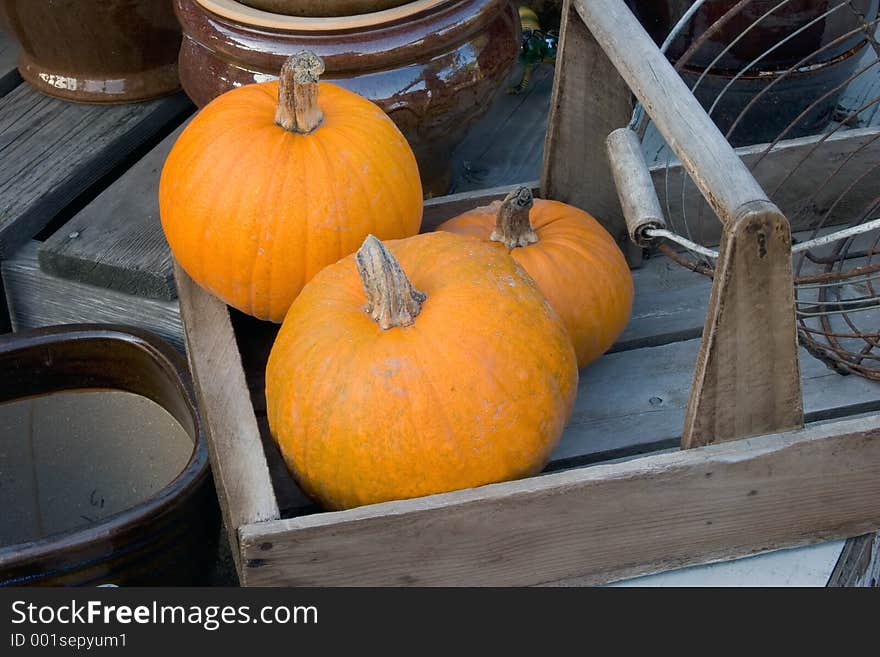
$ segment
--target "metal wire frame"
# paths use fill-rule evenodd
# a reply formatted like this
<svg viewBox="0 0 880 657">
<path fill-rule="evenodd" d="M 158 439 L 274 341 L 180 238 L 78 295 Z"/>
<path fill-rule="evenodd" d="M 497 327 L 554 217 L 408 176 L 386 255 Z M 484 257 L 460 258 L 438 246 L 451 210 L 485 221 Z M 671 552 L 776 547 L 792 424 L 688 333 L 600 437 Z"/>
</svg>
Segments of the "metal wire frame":
<svg viewBox="0 0 880 657">
<path fill-rule="evenodd" d="M 880 138 L 879 132 L 837 162 L 829 162 L 823 178 L 816 180 L 809 196 L 789 218 L 794 222 L 801 220 L 832 185 L 846 184 L 811 223 L 808 233 L 793 245 L 797 321 L 802 346 L 840 373 L 853 373 L 880 381 L 880 297 L 875 286 L 880 279 L 880 196 L 869 201 L 848 225 L 830 232 L 829 223 L 854 190 L 877 179 L 880 160 L 854 172 L 851 165 Z M 753 74 L 763 60 L 791 40 L 837 12 L 851 11 L 857 25 L 780 72 L 751 98 L 724 132 L 729 140 L 747 116 L 779 83 L 818 62 L 823 54 L 861 33 L 876 56 L 862 65 L 842 81 L 820 93 L 763 148 L 749 165 L 754 172 L 805 117 L 858 79 L 872 76 L 880 82 L 880 47 L 875 36 L 880 17 L 867 20 L 849 0 L 840 0 L 807 24 L 792 27 L 792 31 L 734 73 L 706 109 L 711 117 L 724 102 L 726 94 L 746 75 Z M 717 253 L 694 237 L 704 233 L 708 205 L 701 204 L 695 219 L 687 216 L 685 199 L 691 179 L 681 175 L 680 214 L 673 213 L 671 183 L 672 153 L 667 149 L 664 179 L 667 222 L 670 230 L 653 232 L 659 251 L 687 269 L 712 277 Z M 870 98 L 843 113 L 827 127 L 768 195 L 773 199 L 799 172 L 821 154 L 821 147 L 836 134 L 850 128 L 867 110 L 880 108 L 880 91 Z M 754 1 L 739 0 L 690 44 L 673 66 L 682 72 L 697 52 Z M 746 35 L 793 0 L 780 0 L 727 44 L 702 71 L 691 88 L 694 93 L 720 62 Z M 699 1 L 682 17 L 663 43 L 667 47 L 701 6 Z M 643 139 L 650 120 L 637 107 L 631 125 Z M 851 56 L 867 57 L 864 41 Z M 674 248 L 676 242 L 685 250 Z"/>
</svg>

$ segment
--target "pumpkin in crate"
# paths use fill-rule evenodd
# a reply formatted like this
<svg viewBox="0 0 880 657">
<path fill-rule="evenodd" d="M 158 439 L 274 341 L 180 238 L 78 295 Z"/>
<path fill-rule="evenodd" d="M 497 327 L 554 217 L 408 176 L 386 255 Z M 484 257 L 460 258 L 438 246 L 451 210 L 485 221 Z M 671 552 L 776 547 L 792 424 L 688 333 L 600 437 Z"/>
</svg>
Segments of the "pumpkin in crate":
<svg viewBox="0 0 880 657">
<path fill-rule="evenodd" d="M 267 411 L 270 429 L 291 472 L 305 492 L 332 510 L 373 503 L 421 496 L 533 475 L 545 466 L 572 410 L 578 377 L 575 354 L 562 322 L 532 281 L 510 257 L 480 241 L 440 232 L 384 243 L 370 235 L 356 254 L 324 269 L 303 289 L 284 320 L 268 361 L 266 381 Z"/>
<path fill-rule="evenodd" d="M 317 56 L 303 52 L 286 60 L 279 81 L 250 85 L 231 90 L 209 103 L 180 135 L 164 165 L 159 188 L 161 222 L 168 242 L 177 262 L 200 285 L 234 307 L 259 318 L 280 322 L 302 286 L 324 267 L 355 251 L 368 233 L 389 239 L 417 234 L 422 220 L 422 192 L 417 164 L 408 143 L 388 116 L 375 104 L 334 84 L 317 82 L 324 65 Z"/>
<path fill-rule="evenodd" d="M 563 320 L 573 342 L 580 367 L 585 366 L 603 354 L 623 332 L 630 315 L 634 291 L 632 277 L 624 256 L 613 238 L 591 215 L 577 208 L 557 201 L 534 199 L 529 187 L 521 187 L 508 194 L 504 200 L 466 212 L 443 223 L 439 230 L 478 237 L 496 244 L 499 249 L 505 249 L 532 277 Z"/>
</svg>

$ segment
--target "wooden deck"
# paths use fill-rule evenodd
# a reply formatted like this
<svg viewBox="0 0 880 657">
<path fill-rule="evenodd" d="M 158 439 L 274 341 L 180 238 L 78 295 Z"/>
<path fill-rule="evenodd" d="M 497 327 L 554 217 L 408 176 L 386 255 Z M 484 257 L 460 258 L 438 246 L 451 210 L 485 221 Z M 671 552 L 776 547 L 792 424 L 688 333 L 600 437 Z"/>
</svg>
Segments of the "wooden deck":
<svg viewBox="0 0 880 657">
<path fill-rule="evenodd" d="M 105 107 L 74 105 L 43 96 L 20 82 L 13 63 L 14 46 L 0 36 L 0 147 L 4 164 L 0 172 L 0 272 L 9 304 L 9 318 L 14 329 L 73 322 L 106 322 L 134 324 L 154 331 L 182 350 L 183 337 L 171 259 L 159 225 L 156 191 L 161 166 L 179 131 L 195 110 L 182 93 L 139 105 Z M 656 256 L 635 272 L 636 300 L 630 325 L 610 353 L 583 372 L 576 409 L 549 469 L 556 470 L 678 447 L 709 294 L 709 280 Z M 453 191 L 457 193 L 535 180 L 539 177 L 553 70 L 547 65 L 536 69 L 530 91 L 518 96 L 502 95 L 455 153 Z M 802 350 L 801 365 L 805 415 L 810 423 L 880 411 L 880 385 L 855 377 L 840 377 Z M 873 536 L 854 541 L 828 544 L 800 553 L 812 566 L 785 570 L 788 583 L 850 583 L 851 565 L 876 552 Z M 251 330 L 273 330 L 241 317 L 236 321 L 239 338 Z M 291 512 L 305 500 L 289 490 L 284 498 Z M 254 354 L 257 364 L 265 354 Z"/>
</svg>

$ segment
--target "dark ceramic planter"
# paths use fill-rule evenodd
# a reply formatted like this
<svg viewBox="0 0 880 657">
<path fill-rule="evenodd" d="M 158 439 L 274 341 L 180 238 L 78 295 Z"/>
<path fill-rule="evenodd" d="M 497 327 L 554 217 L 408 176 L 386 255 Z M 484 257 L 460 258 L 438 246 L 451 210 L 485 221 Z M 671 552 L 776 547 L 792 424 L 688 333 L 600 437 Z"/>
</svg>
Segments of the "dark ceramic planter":
<svg viewBox="0 0 880 657">
<path fill-rule="evenodd" d="M 274 78 L 286 57 L 306 48 L 323 57 L 327 69 L 323 79 L 333 81 L 376 102 L 391 116 L 408 140 L 418 160 L 426 196 L 446 193 L 451 179 L 450 155 L 472 124 L 485 112 L 517 59 L 519 44 L 519 21 L 514 7 L 506 0 L 420 0 L 380 12 L 337 18 L 302 18 L 262 12 L 229 0 L 175 0 L 184 35 L 180 58 L 180 72 L 184 89 L 199 107 L 233 87 Z"/>
<path fill-rule="evenodd" d="M 669 47 L 667 57 L 676 63 L 696 40 L 703 39 L 701 45 L 683 62 L 682 75 L 691 87 L 702 77 L 694 94 L 707 110 L 713 106 L 712 117 L 723 132 L 730 133 L 730 142 L 737 146 L 771 141 L 785 131 L 785 139 L 818 133 L 827 126 L 847 81 L 854 73 L 868 43 L 854 12 L 845 6 L 825 17 L 819 18 L 836 5 L 828 0 L 792 0 L 750 29 L 752 24 L 779 4 L 778 0 L 753 0 L 710 36 L 705 36 L 708 30 L 736 4 L 736 0 L 725 0 L 705 3 Z M 691 4 L 691 0 L 629 0 L 630 6 L 658 46 Z M 851 6 L 871 21 L 877 17 L 879 0 L 852 0 Z M 736 76 L 756 60 L 761 60 L 743 75 Z M 781 44 L 769 54 L 765 52 L 776 44 Z"/>
<path fill-rule="evenodd" d="M 34 330 L 0 336 L 0 403 L 74 390 L 105 390 L 124 391 L 145 397 L 163 407 L 182 428 L 177 439 L 186 441 L 175 448 L 179 454 L 190 454 L 177 475 L 165 470 L 171 481 L 141 501 L 88 524 L 21 543 L 0 541 L 0 585 L 183 585 L 203 583 L 216 554 L 219 519 L 209 467 L 207 447 L 185 363 L 172 348 L 146 332 L 104 325 L 72 325 Z M 18 476 L 9 470 L 10 441 L 23 440 L 17 432 L 0 436 L 0 471 L 5 485 Z M 109 461 L 134 477 L 141 468 L 158 468 L 153 460 L 130 465 Z M 88 488 L 100 489 L 102 467 L 84 474 Z M 85 454 L 97 462 L 120 457 L 118 453 Z M 65 490 L 73 486 L 65 477 L 56 487 Z M 18 499 L 20 513 L 29 508 L 25 499 Z M 33 468 L 38 469 L 37 456 L 32 456 Z"/>
<path fill-rule="evenodd" d="M 94 103 L 134 102 L 168 94 L 180 88 L 176 62 L 181 36 L 173 11 L 172 0 L 2 0 L 0 7 L 0 24 L 20 42 L 22 50 L 18 63 L 22 78 L 44 93 L 69 100 Z"/>
</svg>

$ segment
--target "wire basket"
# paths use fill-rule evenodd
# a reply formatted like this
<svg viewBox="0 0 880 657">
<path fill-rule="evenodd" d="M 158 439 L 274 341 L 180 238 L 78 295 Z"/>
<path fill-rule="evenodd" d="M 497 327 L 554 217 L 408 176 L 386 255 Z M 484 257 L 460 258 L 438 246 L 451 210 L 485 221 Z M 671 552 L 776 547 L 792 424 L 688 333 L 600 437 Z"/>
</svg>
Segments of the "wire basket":
<svg viewBox="0 0 880 657">
<path fill-rule="evenodd" d="M 878 0 L 669 0 L 665 2 L 630 0 L 631 7 L 772 200 L 785 213 L 791 224 L 796 311 L 800 343 L 812 354 L 842 374 L 854 373 L 880 381 L 880 152 L 880 45 L 878 41 Z M 640 136 L 664 212 L 666 225 L 645 228 L 641 236 L 680 265 L 712 277 L 722 225 L 639 106 L 630 126 Z"/>
</svg>

